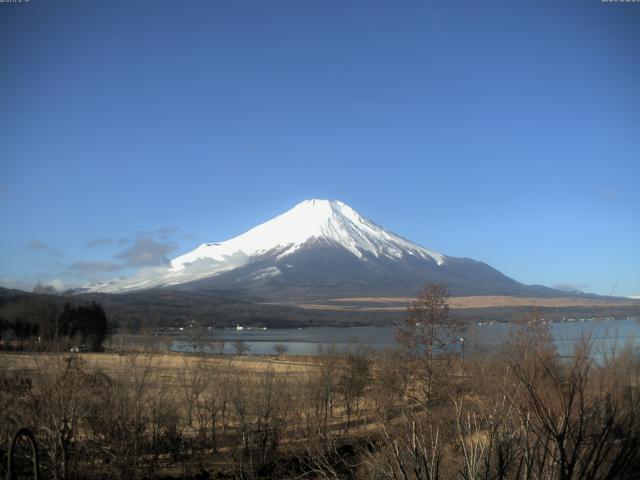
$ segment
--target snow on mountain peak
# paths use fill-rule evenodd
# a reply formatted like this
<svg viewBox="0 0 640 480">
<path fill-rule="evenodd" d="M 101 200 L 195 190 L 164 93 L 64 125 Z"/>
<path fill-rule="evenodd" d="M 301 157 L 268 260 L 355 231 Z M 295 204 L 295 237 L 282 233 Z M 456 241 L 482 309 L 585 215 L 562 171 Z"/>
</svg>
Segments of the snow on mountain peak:
<svg viewBox="0 0 640 480">
<path fill-rule="evenodd" d="M 171 263 L 171 270 L 176 273 L 197 261 L 205 261 L 209 259 L 217 263 L 229 263 L 228 267 L 232 268 L 237 265 L 235 261 L 274 252 L 280 259 L 294 252 L 309 241 L 324 240 L 342 247 L 361 258 L 367 253 L 377 257 L 382 256 L 401 258 L 405 255 L 415 255 L 423 258 L 430 257 L 441 265 L 444 260 L 443 255 L 428 250 L 396 235 L 363 217 L 345 203 L 335 200 L 312 199 L 301 202 L 288 211 L 252 229 L 241 235 L 221 243 L 201 245 L 193 251 L 174 259 Z"/>
<path fill-rule="evenodd" d="M 208 277 L 246 265 L 253 259 L 269 254 L 274 255 L 279 259 L 291 254 L 307 244 L 317 241 L 328 243 L 345 249 L 360 258 L 365 259 L 367 255 L 395 259 L 411 256 L 435 261 L 440 266 L 446 260 L 442 254 L 428 250 L 396 235 L 362 216 L 348 205 L 340 201 L 334 200 L 311 199 L 299 203 L 283 214 L 255 227 L 243 234 L 220 243 L 204 243 L 193 250 L 172 260 L 167 271 L 153 279 L 123 281 L 107 287 L 103 285 L 97 288 L 103 291 L 121 291 L 130 289 L 147 288 L 151 286 L 178 284 Z M 280 274 L 278 269 L 263 272 L 270 276 Z"/>
</svg>

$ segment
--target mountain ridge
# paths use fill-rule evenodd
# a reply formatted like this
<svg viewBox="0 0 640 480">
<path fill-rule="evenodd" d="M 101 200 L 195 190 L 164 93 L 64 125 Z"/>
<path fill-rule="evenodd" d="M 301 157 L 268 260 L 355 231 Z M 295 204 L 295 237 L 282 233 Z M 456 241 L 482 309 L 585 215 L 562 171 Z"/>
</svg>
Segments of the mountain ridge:
<svg viewBox="0 0 640 480">
<path fill-rule="evenodd" d="M 366 218 L 345 203 L 337 200 L 310 199 L 299 203 L 289 210 L 237 236 L 222 242 L 203 243 L 193 250 L 173 259 L 167 268 L 156 269 L 151 277 L 120 280 L 94 286 L 89 291 L 107 293 L 120 293 L 157 288 L 168 288 L 186 291 L 237 291 L 271 300 L 314 299 L 360 295 L 414 295 L 423 284 L 430 282 L 444 283 L 452 295 L 510 295 L 550 297 L 568 296 L 572 293 L 543 286 L 524 285 L 485 263 L 468 258 L 447 256 L 404 238 Z"/>
</svg>

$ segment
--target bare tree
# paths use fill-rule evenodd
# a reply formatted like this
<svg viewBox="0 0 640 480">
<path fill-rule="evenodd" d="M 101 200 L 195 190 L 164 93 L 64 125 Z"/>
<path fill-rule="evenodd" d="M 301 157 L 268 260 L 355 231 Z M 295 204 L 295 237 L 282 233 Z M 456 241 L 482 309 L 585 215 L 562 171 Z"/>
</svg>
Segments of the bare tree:
<svg viewBox="0 0 640 480">
<path fill-rule="evenodd" d="M 288 350 L 288 346 L 284 344 L 276 344 L 274 345 L 273 346 L 273 350 L 277 357 L 279 357 L 285 354 Z"/>
<path fill-rule="evenodd" d="M 40 378 L 40 388 L 38 394 L 42 399 L 46 399 L 46 403 L 36 402 L 36 417 L 39 428 L 39 438 L 48 458 L 51 472 L 54 478 L 64 479 L 73 474 L 71 454 L 74 447 L 74 441 L 80 430 L 80 424 L 89 413 L 90 409 L 87 400 L 86 391 L 89 381 L 89 377 L 85 372 L 83 359 L 76 356 L 69 356 L 42 363 L 36 358 L 37 367 Z"/>
<path fill-rule="evenodd" d="M 442 443 L 440 430 L 429 418 L 412 415 L 403 415 L 398 423 L 394 425 L 381 425 L 381 434 L 378 450 L 364 449 L 363 453 L 366 470 L 366 478 L 398 480 L 437 480 L 444 477 L 441 472 L 442 452 Z"/>
<path fill-rule="evenodd" d="M 364 395 L 366 387 L 369 385 L 370 379 L 371 361 L 367 352 L 360 349 L 347 352 L 345 362 L 338 373 L 337 390 L 342 400 L 342 405 L 346 415 L 346 422 L 345 431 L 349 431 L 350 426 L 353 413 L 359 411 L 359 401 Z"/>
<path fill-rule="evenodd" d="M 516 327 L 511 330 L 508 340 L 504 347 L 510 357 L 519 359 L 520 363 L 531 361 L 543 361 L 549 365 L 556 361 L 557 353 L 549 327 L 549 323 L 545 321 L 542 310 L 535 308 L 528 311 L 521 321 L 516 322 Z"/>
<path fill-rule="evenodd" d="M 241 356 L 244 355 L 250 351 L 250 347 L 244 341 L 240 340 L 236 340 L 233 344 L 233 346 L 236 352 L 236 354 Z"/>
<path fill-rule="evenodd" d="M 243 456 L 249 467 L 264 464 L 269 454 L 275 451 L 284 428 L 287 424 L 288 413 L 291 407 L 291 394 L 289 385 L 284 377 L 277 376 L 271 367 L 257 378 L 248 378 L 238 372 L 232 383 L 231 390 L 231 398 L 239 433 L 239 439 Z"/>
<path fill-rule="evenodd" d="M 307 388 L 308 394 L 311 400 L 311 408 L 309 412 L 312 421 L 310 425 L 321 438 L 327 438 L 329 419 L 333 412 L 334 400 L 336 394 L 337 382 L 337 365 L 336 361 L 337 353 L 335 345 L 331 345 L 327 348 L 319 347 L 318 352 L 319 359 L 318 366 L 307 379 Z"/>
<path fill-rule="evenodd" d="M 436 372 L 435 367 L 435 361 L 436 353 L 447 345 L 447 339 L 442 338 L 444 329 L 450 325 L 449 320 L 448 293 L 442 284 L 430 283 L 425 286 L 423 290 L 407 309 L 407 317 L 403 325 L 396 330 L 396 338 L 398 342 L 410 358 L 414 360 L 419 369 L 424 402 L 428 402 L 433 393 L 433 384 Z"/>
<path fill-rule="evenodd" d="M 410 380 L 410 368 L 406 360 L 406 356 L 402 350 L 387 350 L 377 354 L 372 369 L 373 388 L 371 393 L 377 410 L 377 414 L 383 422 L 388 420 L 394 406 L 401 403 L 405 396 Z"/>
<path fill-rule="evenodd" d="M 123 367 L 128 373 L 127 379 L 116 381 L 104 375 L 97 376 L 92 382 L 89 399 L 91 414 L 87 416 L 87 427 L 96 454 L 100 454 L 116 467 L 122 479 L 134 478 L 144 462 L 151 418 L 148 408 L 148 401 L 151 394 L 151 387 L 154 382 L 153 369 L 155 355 L 152 350 L 142 354 L 130 354 L 123 358 Z"/>
<path fill-rule="evenodd" d="M 223 338 L 217 338 L 212 341 L 215 354 L 221 356 L 219 355 L 223 355 L 226 344 L 226 340 Z"/>
<path fill-rule="evenodd" d="M 579 347 L 570 362 L 561 364 L 552 361 L 543 353 L 525 361 L 521 355 L 512 357 L 510 363 L 520 387 L 510 397 L 519 416 L 523 434 L 524 460 L 524 478 L 538 478 L 542 476 L 561 480 L 607 478 L 630 478 L 639 464 L 640 432 L 640 403 L 636 397 L 621 394 L 637 389 L 614 372 L 596 366 L 588 344 Z"/>
<path fill-rule="evenodd" d="M 208 331 L 206 326 L 204 322 L 200 320 L 192 320 L 185 330 L 188 337 L 188 341 L 194 353 L 202 353 L 207 343 L 207 335 Z"/>
<path fill-rule="evenodd" d="M 171 381 L 169 376 L 163 375 L 154 380 L 154 392 L 147 400 L 149 413 L 148 438 L 147 442 L 150 450 L 149 470 L 153 472 L 159 470 L 163 465 L 163 459 L 168 464 L 167 454 L 170 454 L 170 461 L 176 461 L 182 442 L 182 435 L 179 427 L 180 421 L 180 410 L 178 406 L 180 402 L 174 390 L 170 388 Z"/>
<path fill-rule="evenodd" d="M 200 376 L 203 388 L 200 396 L 200 400 L 197 404 L 198 422 L 200 437 L 203 442 L 207 443 L 214 452 L 218 452 L 218 423 L 222 422 L 224 428 L 226 428 L 225 421 L 225 416 L 229 399 L 229 371 L 231 367 L 228 363 L 216 362 L 203 362 L 199 364 Z"/>
<path fill-rule="evenodd" d="M 205 380 L 201 374 L 202 372 L 201 368 L 193 367 L 188 363 L 188 359 L 185 359 L 183 366 L 178 375 L 181 397 L 185 406 L 187 415 L 187 424 L 190 428 L 193 424 L 193 413 L 195 405 L 197 404 L 202 393 L 205 387 Z"/>
</svg>

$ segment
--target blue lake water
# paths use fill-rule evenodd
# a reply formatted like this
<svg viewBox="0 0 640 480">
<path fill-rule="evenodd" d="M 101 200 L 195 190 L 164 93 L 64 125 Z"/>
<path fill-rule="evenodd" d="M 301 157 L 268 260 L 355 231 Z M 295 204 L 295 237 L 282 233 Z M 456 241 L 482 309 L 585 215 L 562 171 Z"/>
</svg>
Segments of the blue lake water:
<svg viewBox="0 0 640 480">
<path fill-rule="evenodd" d="M 219 340 L 225 341 L 223 353 L 235 353 L 234 342 L 241 341 L 245 343 L 251 354 L 273 354 L 275 345 L 282 344 L 286 346 L 288 354 L 315 355 L 322 348 L 333 346 L 341 351 L 361 345 L 377 350 L 396 347 L 396 343 L 394 335 L 395 327 L 318 327 L 316 328 L 256 330 L 212 330 L 208 338 L 209 345 L 204 350 L 215 351 L 214 341 Z M 640 319 L 628 318 L 626 319 L 613 319 L 558 322 L 548 325 L 557 349 L 561 355 L 570 355 L 578 341 L 589 334 L 595 356 L 607 354 L 631 344 L 637 344 L 640 337 Z M 456 333 L 456 338 L 464 337 L 464 349 L 470 354 L 475 351 L 488 350 L 495 350 L 509 338 L 510 332 L 517 327 L 513 324 L 497 323 L 486 325 L 472 324 L 463 331 Z M 177 337 L 170 348 L 175 351 L 193 351 L 188 341 Z M 453 347 L 460 348 L 460 344 Z"/>
</svg>

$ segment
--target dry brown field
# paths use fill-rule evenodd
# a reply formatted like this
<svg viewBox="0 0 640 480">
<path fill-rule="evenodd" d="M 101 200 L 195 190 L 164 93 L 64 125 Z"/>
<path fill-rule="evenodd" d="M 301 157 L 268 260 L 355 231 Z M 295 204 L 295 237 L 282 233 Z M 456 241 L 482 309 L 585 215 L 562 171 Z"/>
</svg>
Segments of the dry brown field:
<svg viewBox="0 0 640 480">
<path fill-rule="evenodd" d="M 592 363 L 583 355 L 562 363 L 550 348 L 543 326 L 526 326 L 512 346 L 498 356 L 414 358 L 396 352 L 377 355 L 307 357 L 285 356 L 212 356 L 169 352 L 155 348 L 106 353 L 0 353 L 0 386 L 12 397 L 0 395 L 0 432 L 5 440 L 21 425 L 29 425 L 36 433 L 48 471 L 67 469 L 82 478 L 195 478 L 203 472 L 212 474 L 198 478 L 297 478 L 326 479 L 403 478 L 395 458 L 421 469 L 431 461 L 443 469 L 436 478 L 469 478 L 458 475 L 463 469 L 484 468 L 488 474 L 501 464 L 494 450 L 483 449 L 482 463 L 471 464 L 464 448 L 484 449 L 486 444 L 518 442 L 519 448 L 508 450 L 515 466 L 523 454 L 551 443 L 559 419 L 576 418 L 567 428 L 589 430 L 575 452 L 589 451 L 596 439 L 612 452 L 595 467 L 586 462 L 574 478 L 602 478 L 588 474 L 598 467 L 633 472 L 640 468 L 640 403 L 624 393 L 637 390 L 640 362 L 630 351 L 604 365 Z M 541 471 L 556 472 L 555 456 L 549 454 L 536 458 Z M 533 434 L 521 426 L 522 417 L 537 423 Z M 65 449 L 70 456 L 61 455 L 60 439 L 69 432 Z M 522 478 L 511 470 L 501 478 Z M 66 429 L 68 415 L 73 417 L 73 430 Z M 537 383 L 541 372 L 554 372 Z M 338 468 L 348 472 L 348 476 L 336 476 Z M 609 476 L 623 480 L 634 476 Z M 390 470 L 398 476 L 382 476 Z"/>
<path fill-rule="evenodd" d="M 630 299 L 586 298 L 547 298 L 500 296 L 463 296 L 459 297 L 449 297 L 448 302 L 451 309 L 493 308 L 508 307 L 538 307 L 542 308 L 567 307 L 601 307 L 640 306 L 640 301 Z M 345 297 L 330 299 L 323 301 L 303 303 L 295 306 L 307 309 L 363 311 L 404 311 L 414 298 L 407 297 Z"/>
<path fill-rule="evenodd" d="M 179 372 L 190 369 L 196 365 L 208 364 L 213 367 L 227 369 L 231 371 L 244 371 L 258 373 L 264 372 L 271 367 L 277 374 L 302 374 L 316 366 L 309 357 L 284 357 L 280 359 L 267 356 L 241 356 L 227 355 L 223 357 L 213 356 L 201 356 L 184 353 L 162 352 L 151 354 L 151 363 L 154 370 L 163 376 L 177 377 Z M 115 378 L 126 376 L 130 366 L 131 356 L 114 353 L 80 353 L 76 354 L 64 353 L 0 352 L 0 363 L 4 371 L 19 371 L 23 372 L 38 371 L 45 367 L 64 360 L 70 356 L 76 356 L 81 359 L 85 368 L 89 370 L 100 370 Z"/>
</svg>

